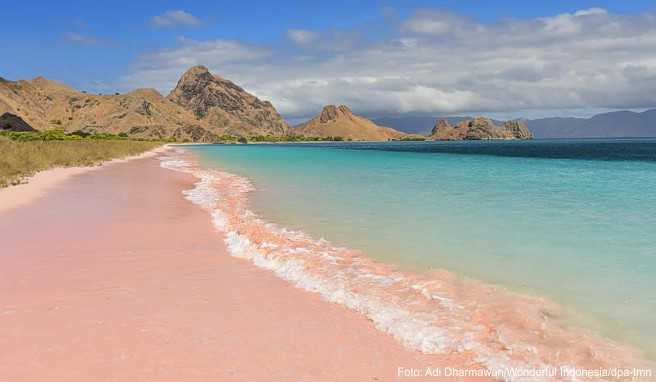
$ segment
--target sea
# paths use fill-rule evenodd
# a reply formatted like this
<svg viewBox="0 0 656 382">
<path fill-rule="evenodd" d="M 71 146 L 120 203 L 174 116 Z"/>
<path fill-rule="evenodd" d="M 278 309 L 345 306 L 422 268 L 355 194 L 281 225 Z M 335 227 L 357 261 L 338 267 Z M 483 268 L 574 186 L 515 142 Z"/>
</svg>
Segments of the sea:
<svg viewBox="0 0 656 382">
<path fill-rule="evenodd" d="M 379 329 L 390 333 L 408 347 L 425 352 L 473 351 L 477 360 L 489 366 L 586 364 L 627 362 L 618 347 L 626 346 L 641 357 L 656 360 L 656 139 L 589 139 L 565 140 L 425 142 L 345 142 L 294 144 L 184 145 L 185 153 L 192 153 L 197 163 L 178 165 L 200 176 L 196 188 L 187 192 L 187 197 L 211 209 L 217 229 L 227 232 L 226 242 L 234 255 L 247 258 L 299 286 L 367 315 Z M 608 355 L 586 358 L 585 351 Z"/>
</svg>

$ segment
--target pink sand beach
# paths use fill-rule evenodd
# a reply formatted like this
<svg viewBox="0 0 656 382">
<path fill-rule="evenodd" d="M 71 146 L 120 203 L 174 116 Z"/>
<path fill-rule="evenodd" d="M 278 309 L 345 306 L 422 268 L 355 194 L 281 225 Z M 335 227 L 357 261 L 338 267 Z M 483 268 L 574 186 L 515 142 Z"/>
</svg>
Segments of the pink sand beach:
<svg viewBox="0 0 656 382">
<path fill-rule="evenodd" d="M 191 189 L 195 180 L 191 175 L 161 168 L 158 158 L 149 155 L 139 159 L 114 163 L 92 171 L 58 170 L 39 176 L 54 179 L 0 191 L 4 207 L 0 212 L 0 381 L 370 381 L 419 380 L 427 367 L 481 368 L 465 354 L 428 355 L 406 349 L 390 335 L 377 330 L 367 318 L 340 305 L 328 303 L 317 295 L 299 289 L 247 261 L 229 256 L 221 233 L 214 228 L 207 213 L 184 198 L 181 190 Z"/>
</svg>

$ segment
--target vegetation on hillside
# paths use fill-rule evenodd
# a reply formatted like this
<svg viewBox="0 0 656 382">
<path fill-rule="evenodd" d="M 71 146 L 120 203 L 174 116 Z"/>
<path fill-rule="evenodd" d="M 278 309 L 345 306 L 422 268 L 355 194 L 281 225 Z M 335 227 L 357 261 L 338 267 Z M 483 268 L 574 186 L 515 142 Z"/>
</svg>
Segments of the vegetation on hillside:
<svg viewBox="0 0 656 382">
<path fill-rule="evenodd" d="M 328 141 L 344 141 L 345 139 L 339 136 L 319 137 L 308 137 L 301 135 L 286 135 L 282 136 L 264 135 L 259 135 L 257 136 L 252 136 L 248 138 L 248 142 L 305 142 Z"/>
<path fill-rule="evenodd" d="M 407 135 L 397 140 L 402 141 L 423 141 L 427 140 L 427 137 L 419 135 Z"/>
<path fill-rule="evenodd" d="M 15 141 L 19 141 L 23 142 L 28 141 L 70 141 L 93 140 L 127 140 L 146 141 L 146 139 L 137 139 L 131 138 L 125 133 L 116 134 L 106 133 L 90 133 L 82 131 L 76 131 L 68 133 L 61 129 L 51 129 L 49 130 L 27 132 L 5 131 L 0 131 L 0 136 L 3 136 Z M 167 140 L 167 142 L 172 142 L 172 140 Z"/>
<path fill-rule="evenodd" d="M 164 142 L 152 141 L 140 141 L 132 140 L 110 134 L 95 135 L 84 137 L 72 134 L 66 134 L 59 130 L 51 131 L 22 133 L 10 132 L 0 132 L 0 187 L 5 187 L 12 184 L 18 184 L 37 172 L 56 167 L 85 166 L 93 166 L 108 160 L 139 154 L 161 145 Z"/>
</svg>

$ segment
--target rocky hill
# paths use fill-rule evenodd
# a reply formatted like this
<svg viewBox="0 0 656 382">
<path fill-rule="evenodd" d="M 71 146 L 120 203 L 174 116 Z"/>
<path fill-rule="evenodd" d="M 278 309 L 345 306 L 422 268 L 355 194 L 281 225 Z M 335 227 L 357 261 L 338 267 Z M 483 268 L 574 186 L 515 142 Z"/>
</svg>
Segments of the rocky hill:
<svg viewBox="0 0 656 382">
<path fill-rule="evenodd" d="M 532 139 L 533 135 L 524 122 L 520 120 L 513 120 L 504 122 L 501 126 L 497 126 L 493 121 L 487 118 L 479 117 L 464 120 L 455 125 L 451 125 L 447 120 L 443 119 L 438 120 L 431 132 L 429 139 L 434 140 L 472 140 L 495 139 Z"/>
<path fill-rule="evenodd" d="M 215 141 L 223 134 L 240 135 L 285 135 L 289 127 L 268 101 L 262 101 L 237 86 L 231 82 L 212 75 L 203 67 L 194 67 L 185 73 L 169 96 L 164 97 L 154 89 L 138 89 L 125 94 L 105 95 L 93 95 L 78 91 L 63 84 L 40 77 L 30 80 L 8 81 L 3 79 L 0 83 L 0 116 L 3 122 L 2 129 L 25 130 L 32 128 L 39 130 L 58 128 L 70 132 L 79 130 L 89 132 L 125 133 L 132 137 L 149 138 L 174 138 L 182 141 L 209 142 Z"/>
<path fill-rule="evenodd" d="M 269 101 L 263 101 L 243 89 L 230 81 L 212 74 L 204 66 L 195 66 L 183 74 L 176 86 L 167 97 L 167 99 L 194 113 L 195 117 L 225 134 L 245 136 L 254 135 L 271 135 L 276 136 L 287 135 L 289 131 L 288 125 Z"/>
<path fill-rule="evenodd" d="M 329 105 L 324 107 L 320 114 L 314 118 L 300 125 L 295 129 L 294 134 L 309 137 L 341 137 L 344 139 L 361 140 L 382 141 L 402 138 L 405 134 L 393 129 L 376 125 L 375 123 L 363 117 L 353 114 L 347 106 L 343 105 L 337 106 L 333 105 Z"/>
</svg>

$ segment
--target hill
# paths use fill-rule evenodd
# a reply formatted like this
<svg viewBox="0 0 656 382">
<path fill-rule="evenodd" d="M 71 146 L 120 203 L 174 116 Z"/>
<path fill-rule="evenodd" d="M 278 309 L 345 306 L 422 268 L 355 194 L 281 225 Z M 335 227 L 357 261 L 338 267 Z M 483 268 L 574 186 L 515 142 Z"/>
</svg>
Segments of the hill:
<svg viewBox="0 0 656 382">
<path fill-rule="evenodd" d="M 300 125 L 294 130 L 294 134 L 310 137 L 341 137 L 345 139 L 373 141 L 383 141 L 403 138 L 405 134 L 391 128 L 380 126 L 365 118 L 354 114 L 347 106 L 343 105 L 338 106 L 332 105 L 327 105 L 322 110 L 318 116 Z"/>
<path fill-rule="evenodd" d="M 434 140 L 472 140 L 495 139 L 532 139 L 533 135 L 524 122 L 520 120 L 507 121 L 499 126 L 493 121 L 487 118 L 481 117 L 470 118 L 462 121 L 456 125 L 452 125 L 446 120 L 442 119 L 438 120 L 431 132 L 429 139 Z"/>
<path fill-rule="evenodd" d="M 213 75 L 205 67 L 193 67 L 186 72 L 168 97 L 164 97 L 154 89 L 138 89 L 125 94 L 103 95 L 92 95 L 74 89 L 58 82 L 39 77 L 32 80 L 0 81 L 0 115 L 5 116 L 3 120 L 22 121 L 19 127 L 23 130 L 30 128 L 41 130 L 57 128 L 68 132 L 81 131 L 92 133 L 124 133 L 136 138 L 174 138 L 182 141 L 211 142 L 226 134 L 243 136 L 253 134 L 285 135 L 288 131 L 287 124 L 268 101 L 262 101 L 231 82 Z"/>
<path fill-rule="evenodd" d="M 590 118 L 558 118 L 560 117 L 536 119 L 527 122 L 537 138 L 608 138 L 631 137 L 656 137 L 656 108 L 639 113 L 630 111 L 620 111 L 597 114 Z"/>
<path fill-rule="evenodd" d="M 193 113 L 196 118 L 210 127 L 212 132 L 224 134 L 244 136 L 261 135 L 283 136 L 289 134 L 289 126 L 280 115 L 269 101 L 263 101 L 243 89 L 232 82 L 221 77 L 210 73 L 206 67 L 196 65 L 183 74 L 176 86 L 167 97 L 168 100 Z"/>
</svg>

